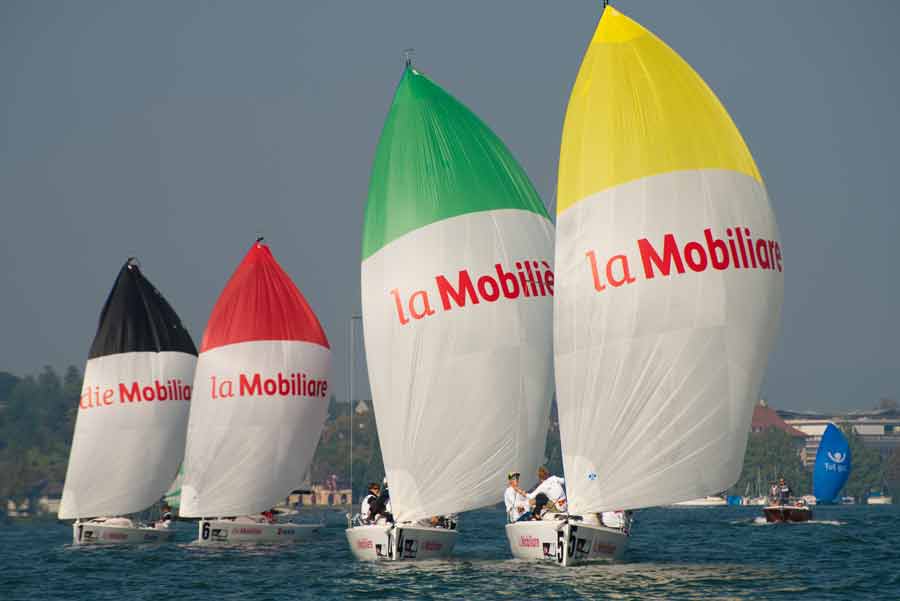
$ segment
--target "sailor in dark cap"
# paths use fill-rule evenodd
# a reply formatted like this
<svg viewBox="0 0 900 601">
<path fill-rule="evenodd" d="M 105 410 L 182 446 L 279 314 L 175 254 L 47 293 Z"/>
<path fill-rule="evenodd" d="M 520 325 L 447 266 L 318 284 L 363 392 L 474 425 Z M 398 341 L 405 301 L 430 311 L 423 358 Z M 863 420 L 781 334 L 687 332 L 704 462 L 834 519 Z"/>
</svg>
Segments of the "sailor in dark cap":
<svg viewBox="0 0 900 601">
<path fill-rule="evenodd" d="M 504 499 L 509 523 L 530 519 L 532 513 L 528 510 L 528 501 L 519 487 L 519 481 L 520 473 L 512 471 L 507 474 L 509 484 L 505 492 Z"/>
</svg>

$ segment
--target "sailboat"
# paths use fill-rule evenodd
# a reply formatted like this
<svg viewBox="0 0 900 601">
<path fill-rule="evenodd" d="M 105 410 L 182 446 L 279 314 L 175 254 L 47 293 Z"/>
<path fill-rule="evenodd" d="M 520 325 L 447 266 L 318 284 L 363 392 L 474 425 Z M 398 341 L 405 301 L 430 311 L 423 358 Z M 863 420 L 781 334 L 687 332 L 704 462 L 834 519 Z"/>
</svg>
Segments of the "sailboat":
<svg viewBox="0 0 900 601">
<path fill-rule="evenodd" d="M 313 456 L 327 412 L 329 393 L 330 348 L 324 330 L 304 297 L 261 239 L 254 243 L 229 280 L 214 307 L 202 341 L 194 384 L 195 394 L 191 406 L 181 494 L 180 516 L 198 518 L 199 543 L 291 542 L 310 538 L 318 533 L 322 525 L 284 522 L 273 516 L 259 515 L 281 501 L 301 482 Z"/>
<path fill-rule="evenodd" d="M 454 515 L 501 501 L 510 470 L 533 475 L 543 456 L 552 392 L 552 225 L 539 195 L 505 145 L 476 115 L 408 62 L 400 80 L 377 148 L 365 212 L 361 272 L 362 316 L 370 385 L 392 507 L 393 523 L 369 524 L 358 522 L 346 531 L 351 550 L 358 559 L 419 560 L 450 556 L 457 537 Z M 446 527 L 432 527 L 431 519 L 441 516 Z"/>
<path fill-rule="evenodd" d="M 173 479 L 182 459 L 197 351 L 191 338 L 173 309 L 160 293 L 143 275 L 136 259 L 130 257 L 120 270 L 102 311 L 85 370 L 75 429 L 59 513 L 59 519 L 74 519 L 73 538 L 75 544 L 111 543 L 126 544 L 171 541 L 175 535 L 166 522 L 145 526 L 126 516 L 145 510 L 158 501 Z"/>
<path fill-rule="evenodd" d="M 627 511 L 703 497 L 729 488 L 739 478 L 753 409 L 778 326 L 783 293 L 783 257 L 777 227 L 762 178 L 745 143 L 724 107 L 700 76 L 658 37 L 611 6 L 606 6 L 586 53 L 571 94 L 562 135 L 558 177 L 554 315 L 555 374 L 562 450 L 569 507 L 568 519 L 516 524 L 506 527 L 515 557 L 530 551 L 564 565 L 621 558 L 631 535 Z"/>
<path fill-rule="evenodd" d="M 832 504 L 840 502 L 839 494 L 850 475 L 852 467 L 852 456 L 847 438 L 839 428 L 830 422 L 824 430 L 817 452 L 813 473 L 813 495 L 816 499 L 817 504 Z"/>
</svg>

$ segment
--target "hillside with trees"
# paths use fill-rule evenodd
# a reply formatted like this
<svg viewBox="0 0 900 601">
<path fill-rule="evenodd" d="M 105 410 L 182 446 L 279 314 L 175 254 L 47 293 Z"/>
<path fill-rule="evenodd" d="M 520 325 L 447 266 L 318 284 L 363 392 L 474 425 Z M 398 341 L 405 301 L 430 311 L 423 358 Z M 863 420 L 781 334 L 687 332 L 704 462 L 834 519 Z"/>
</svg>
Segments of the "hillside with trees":
<svg viewBox="0 0 900 601">
<path fill-rule="evenodd" d="M 76 367 L 69 367 L 62 378 L 51 367 L 46 367 L 39 375 L 20 378 L 6 372 L 0 372 L 0 499 L 10 497 L 20 500 L 40 494 L 48 489 L 58 491 L 64 479 L 77 405 L 81 390 L 82 374 Z"/>
</svg>

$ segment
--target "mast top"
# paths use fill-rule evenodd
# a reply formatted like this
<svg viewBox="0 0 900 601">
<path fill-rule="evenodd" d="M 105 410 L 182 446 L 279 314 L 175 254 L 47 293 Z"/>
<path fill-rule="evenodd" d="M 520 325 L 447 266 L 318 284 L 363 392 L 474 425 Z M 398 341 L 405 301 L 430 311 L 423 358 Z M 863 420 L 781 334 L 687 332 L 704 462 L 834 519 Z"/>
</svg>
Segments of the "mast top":
<svg viewBox="0 0 900 601">
<path fill-rule="evenodd" d="M 406 68 L 411 68 L 413 59 L 415 54 L 415 48 L 408 48 L 403 50 L 403 55 L 404 63 Z"/>
</svg>

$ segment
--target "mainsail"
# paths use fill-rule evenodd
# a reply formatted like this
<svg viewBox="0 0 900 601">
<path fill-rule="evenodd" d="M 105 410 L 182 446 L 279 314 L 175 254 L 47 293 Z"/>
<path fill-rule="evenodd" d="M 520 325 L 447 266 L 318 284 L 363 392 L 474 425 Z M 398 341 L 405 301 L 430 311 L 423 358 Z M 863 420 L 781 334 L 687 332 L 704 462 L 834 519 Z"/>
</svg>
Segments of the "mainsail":
<svg viewBox="0 0 900 601">
<path fill-rule="evenodd" d="M 819 502 L 828 503 L 834 501 L 850 475 L 852 459 L 848 441 L 841 430 L 829 422 L 820 441 L 816 457 L 813 475 L 813 494 Z"/>
<path fill-rule="evenodd" d="M 302 294 L 274 258 L 267 245 L 255 242 L 232 276 L 215 305 L 202 341 L 195 379 L 195 391 L 189 421 L 180 514 L 187 517 L 232 516 L 259 512 L 281 501 L 300 482 L 313 456 L 327 412 L 329 389 L 330 348 L 321 325 Z"/>
<path fill-rule="evenodd" d="M 59 516 L 64 519 L 128 514 L 145 509 L 158 500 L 172 481 L 182 459 L 197 350 L 176 313 L 155 287 L 143 276 L 137 263 L 130 259 L 121 269 L 103 308 L 86 367 Z"/>
<path fill-rule="evenodd" d="M 408 66 L 400 81 L 376 151 L 367 204 L 362 244 L 361 286 L 366 355 L 379 435 L 395 518 L 402 521 L 468 510 L 501 500 L 507 471 L 514 469 L 530 477 L 542 457 L 552 390 L 552 224 L 534 187 L 500 139 L 473 113 L 420 72 Z"/>
<path fill-rule="evenodd" d="M 568 104 L 561 144 L 558 185 L 555 320 L 555 366 L 563 455 L 570 509 L 574 513 L 646 507 L 700 497 L 727 489 L 739 477 L 752 410 L 778 327 L 783 293 L 783 260 L 778 230 L 763 181 L 745 142 L 721 103 L 697 73 L 656 36 L 612 7 L 606 8 L 587 50 Z"/>
</svg>

